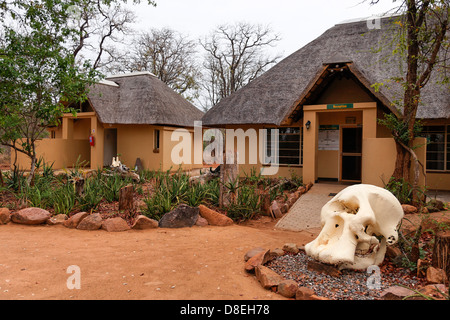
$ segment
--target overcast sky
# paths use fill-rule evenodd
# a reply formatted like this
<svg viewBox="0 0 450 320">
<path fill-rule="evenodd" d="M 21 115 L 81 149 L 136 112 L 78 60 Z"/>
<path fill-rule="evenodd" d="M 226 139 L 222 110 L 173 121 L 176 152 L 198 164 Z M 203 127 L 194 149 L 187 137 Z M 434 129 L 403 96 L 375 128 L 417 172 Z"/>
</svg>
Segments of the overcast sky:
<svg viewBox="0 0 450 320">
<path fill-rule="evenodd" d="M 145 0 L 141 0 L 142 4 L 132 6 L 138 17 L 138 23 L 135 27 L 139 30 L 167 27 L 183 33 L 190 38 L 196 39 L 208 34 L 217 26 L 221 24 L 242 21 L 253 23 L 268 24 L 282 39 L 276 46 L 275 51 L 285 57 L 299 49 L 319 36 L 328 29 L 336 24 L 346 20 L 361 18 L 384 14 L 397 5 L 391 0 L 380 0 L 379 4 L 369 5 L 370 1 L 358 0 L 156 0 L 157 7 L 147 6 Z"/>
</svg>

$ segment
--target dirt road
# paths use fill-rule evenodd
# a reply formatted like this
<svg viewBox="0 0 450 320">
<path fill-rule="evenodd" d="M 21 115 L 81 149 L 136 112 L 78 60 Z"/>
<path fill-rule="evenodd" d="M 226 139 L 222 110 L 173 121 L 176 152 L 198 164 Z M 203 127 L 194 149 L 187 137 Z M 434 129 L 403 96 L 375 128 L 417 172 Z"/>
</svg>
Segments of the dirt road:
<svg viewBox="0 0 450 320">
<path fill-rule="evenodd" d="M 253 247 L 280 248 L 287 242 L 293 242 L 299 245 L 309 242 L 317 235 L 307 232 L 302 233 L 273 230 L 273 223 L 267 222 L 252 227 L 239 225 L 224 227 L 198 227 L 175 229 L 132 230 L 118 233 L 110 233 L 102 230 L 96 231 L 82 231 L 61 226 L 24 226 L 11 223 L 0 226 L 0 299 L 152 299 L 234 300 L 285 299 L 279 295 L 263 289 L 254 277 L 244 271 L 244 254 Z M 70 284 L 80 283 L 81 289 L 69 289 L 67 285 L 68 278 Z M 67 273 L 69 266 L 78 266 L 79 272 Z"/>
</svg>

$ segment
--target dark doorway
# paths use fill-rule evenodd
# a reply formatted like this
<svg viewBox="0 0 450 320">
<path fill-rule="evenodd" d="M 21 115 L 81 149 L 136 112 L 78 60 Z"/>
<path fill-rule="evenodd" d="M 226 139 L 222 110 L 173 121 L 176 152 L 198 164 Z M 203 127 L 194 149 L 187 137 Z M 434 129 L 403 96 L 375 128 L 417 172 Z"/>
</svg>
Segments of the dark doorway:
<svg viewBox="0 0 450 320">
<path fill-rule="evenodd" d="M 361 182 L 361 170 L 362 148 L 362 127 L 342 127 L 341 136 L 341 180 L 346 181 L 350 181 Z"/>
<path fill-rule="evenodd" d="M 110 166 L 112 162 L 112 158 L 117 156 L 117 129 L 113 128 L 115 129 L 105 129 L 104 132 L 104 156 L 103 165 L 106 166 Z"/>
</svg>

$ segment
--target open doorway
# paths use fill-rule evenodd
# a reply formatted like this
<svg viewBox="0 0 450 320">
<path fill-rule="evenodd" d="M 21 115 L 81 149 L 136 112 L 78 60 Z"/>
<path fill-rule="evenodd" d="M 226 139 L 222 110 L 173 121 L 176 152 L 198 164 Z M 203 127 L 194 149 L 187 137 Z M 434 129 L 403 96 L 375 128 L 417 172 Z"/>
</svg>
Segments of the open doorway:
<svg viewBox="0 0 450 320">
<path fill-rule="evenodd" d="M 344 181 L 361 182 L 362 152 L 362 126 L 341 126 L 341 136 L 340 153 L 341 161 L 340 180 Z"/>
<path fill-rule="evenodd" d="M 105 129 L 104 132 L 104 156 L 103 165 L 106 166 L 110 166 L 112 162 L 112 158 L 117 156 L 117 129 L 113 128 L 114 129 Z"/>
</svg>

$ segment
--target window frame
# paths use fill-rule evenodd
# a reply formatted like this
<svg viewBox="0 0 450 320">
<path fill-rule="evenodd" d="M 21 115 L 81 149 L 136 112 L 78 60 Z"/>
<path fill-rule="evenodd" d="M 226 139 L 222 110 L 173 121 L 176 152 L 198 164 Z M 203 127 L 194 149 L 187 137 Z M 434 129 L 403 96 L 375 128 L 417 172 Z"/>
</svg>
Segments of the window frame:
<svg viewBox="0 0 450 320">
<path fill-rule="evenodd" d="M 424 125 L 422 131 L 419 136 L 427 139 L 426 164 L 426 171 L 432 173 L 446 173 L 450 172 L 450 124 L 437 124 L 435 125 Z M 433 151 L 429 150 L 428 145 L 435 142 L 428 141 L 428 135 L 434 133 L 439 134 L 443 134 L 444 139 L 442 143 L 443 147 L 443 151 Z M 443 163 L 443 169 L 429 169 L 428 165 L 430 161 L 438 163 Z M 443 154 L 443 160 L 430 160 L 428 155 L 433 153 L 433 154 Z M 432 130 L 429 129 L 433 127 L 443 127 L 444 131 Z M 439 142 L 434 144 L 440 144 Z"/>
<path fill-rule="evenodd" d="M 276 163 L 270 163 L 266 160 L 271 157 L 264 153 L 264 160 L 263 165 L 267 165 L 272 164 L 280 166 L 284 166 L 301 167 L 303 166 L 303 126 L 289 126 L 287 127 L 264 127 L 265 131 L 266 130 L 263 138 L 265 151 L 264 149 L 263 152 L 267 152 L 270 148 L 268 145 L 269 141 L 267 138 L 270 133 L 270 130 L 279 129 L 278 150 L 278 158 Z M 298 147 L 299 155 L 297 156 L 284 156 L 283 158 L 298 158 L 298 163 L 280 163 L 280 158 L 282 158 L 281 154 L 282 149 L 280 147 L 280 140 L 281 142 L 280 135 L 292 135 L 299 136 L 298 142 L 296 141 L 292 141 L 298 143 Z M 298 133 L 281 133 L 280 131 L 284 129 L 288 129 L 293 128 L 298 129 Z M 289 150 L 294 150 L 293 148 Z"/>
</svg>

